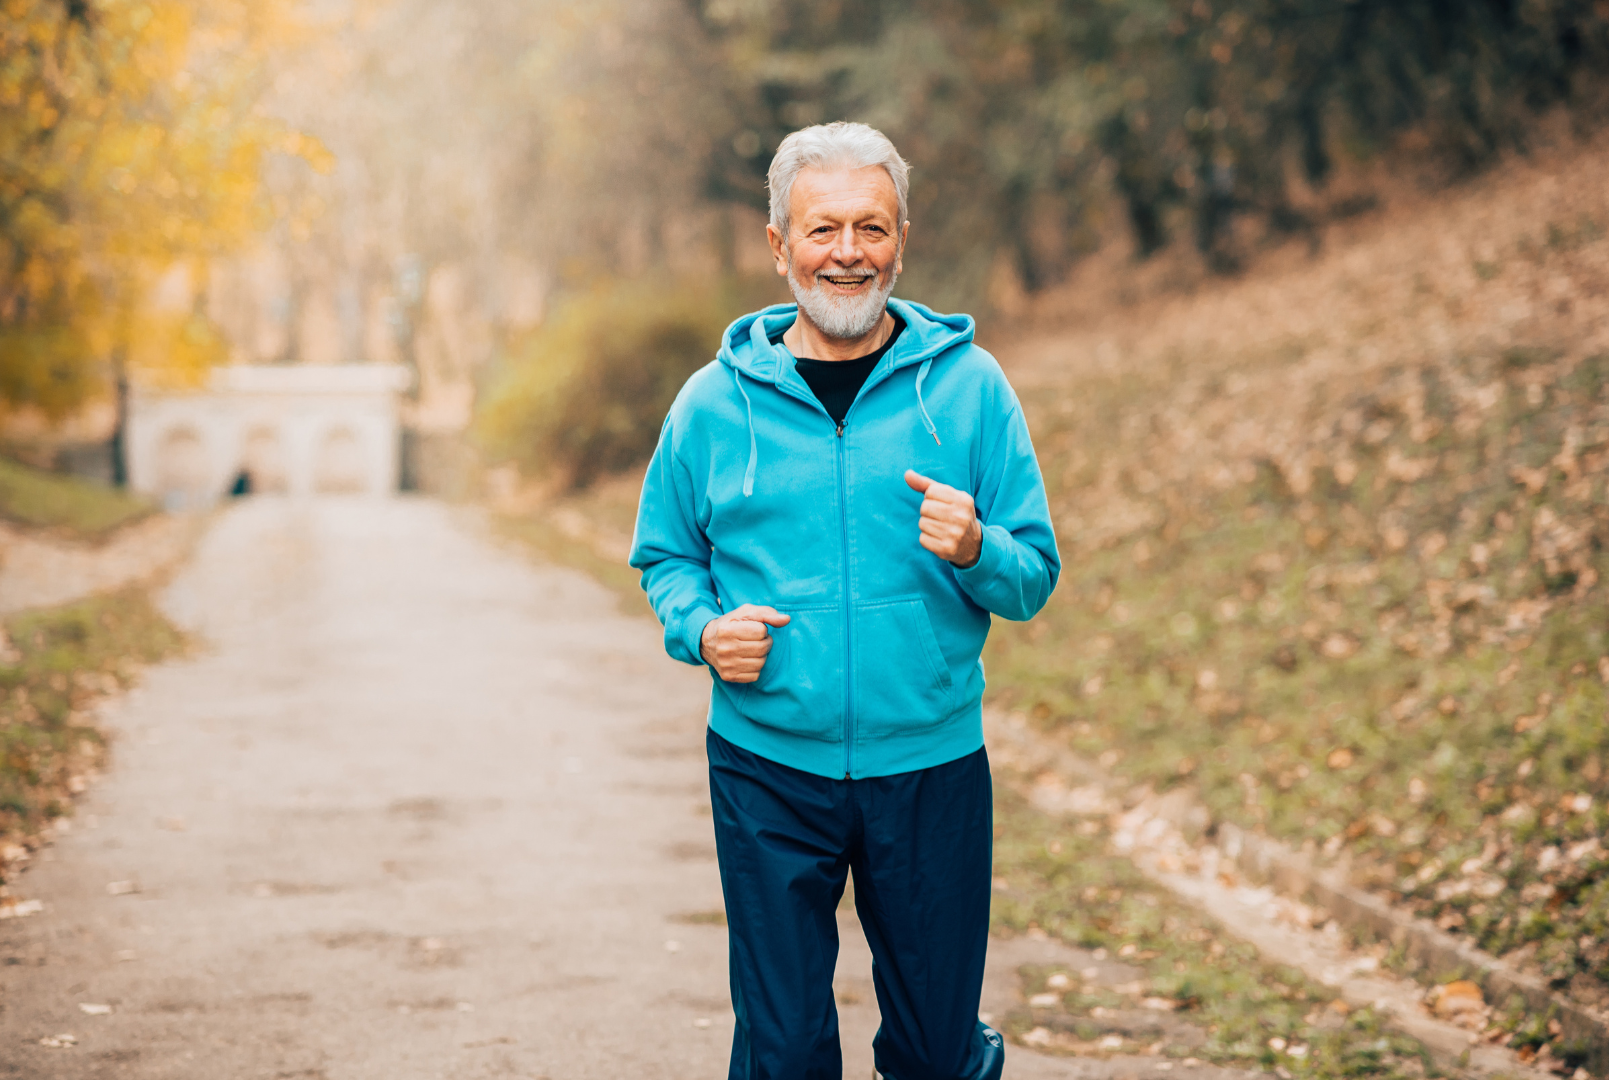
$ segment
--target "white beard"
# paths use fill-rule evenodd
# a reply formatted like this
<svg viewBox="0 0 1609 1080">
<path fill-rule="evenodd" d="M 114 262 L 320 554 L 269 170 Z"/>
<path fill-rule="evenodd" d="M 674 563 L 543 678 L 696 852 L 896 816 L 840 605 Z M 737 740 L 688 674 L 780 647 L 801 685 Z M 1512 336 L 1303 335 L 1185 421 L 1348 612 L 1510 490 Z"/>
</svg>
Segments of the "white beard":
<svg viewBox="0 0 1609 1080">
<path fill-rule="evenodd" d="M 868 334 L 875 328 L 882 316 L 898 276 L 892 269 L 888 271 L 886 281 L 863 294 L 840 296 L 828 292 L 817 277 L 812 288 L 803 288 L 790 267 L 787 278 L 792 292 L 799 307 L 819 331 L 830 338 L 845 340 L 857 339 Z"/>
</svg>

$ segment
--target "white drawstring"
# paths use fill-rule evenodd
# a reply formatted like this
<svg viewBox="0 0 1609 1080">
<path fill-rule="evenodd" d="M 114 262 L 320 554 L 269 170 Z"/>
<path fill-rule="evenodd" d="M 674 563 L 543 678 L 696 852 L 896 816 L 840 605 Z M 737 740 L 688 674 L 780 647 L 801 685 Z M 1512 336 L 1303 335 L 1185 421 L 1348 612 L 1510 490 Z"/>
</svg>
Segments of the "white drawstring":
<svg viewBox="0 0 1609 1080">
<path fill-rule="evenodd" d="M 933 362 L 931 357 L 920 365 L 915 381 L 915 388 L 921 419 L 926 430 L 934 439 L 936 444 L 942 445 L 933 422 L 926 409 L 922 396 L 922 386 L 929 372 Z"/>
<path fill-rule="evenodd" d="M 742 493 L 746 498 L 751 496 L 757 467 L 757 444 L 754 425 L 752 402 L 742 384 L 742 378 L 735 365 L 732 369 L 734 375 L 734 379 L 747 407 L 749 435 L 749 457 L 742 487 Z"/>
</svg>

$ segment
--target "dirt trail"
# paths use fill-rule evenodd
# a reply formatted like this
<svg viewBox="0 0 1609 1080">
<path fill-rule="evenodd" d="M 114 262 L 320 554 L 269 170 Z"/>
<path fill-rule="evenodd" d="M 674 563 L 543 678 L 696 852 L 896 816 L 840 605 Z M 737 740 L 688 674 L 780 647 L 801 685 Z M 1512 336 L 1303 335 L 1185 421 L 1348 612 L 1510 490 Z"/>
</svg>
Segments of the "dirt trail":
<svg viewBox="0 0 1609 1080">
<path fill-rule="evenodd" d="M 180 562 L 204 525 L 204 519 L 194 515 L 181 516 L 158 514 L 117 530 L 111 537 L 99 542 L 84 542 L 43 535 L 0 522 L 0 614 L 68 603 L 94 592 L 114 590 L 161 575 Z"/>
<path fill-rule="evenodd" d="M 224 513 L 164 596 L 166 607 L 204 643 L 192 659 L 158 668 L 105 721 L 116 737 L 111 775 L 84 800 L 72 827 L 19 885 L 45 912 L 0 924 L 0 1076 L 39 1078 L 524 1078 L 715 1077 L 724 1075 L 731 1020 L 702 744 L 704 675 L 665 660 L 652 622 L 618 615 L 609 593 L 574 572 L 538 567 L 484 539 L 473 519 L 430 502 L 250 501 Z M 869 1040 L 877 1022 L 864 942 L 847 912 L 840 982 L 848 1077 L 870 1076 Z M 1057 1061 L 1013 1049 L 1012 1077 L 1099 1077 L 1150 1071 L 1145 1060 Z M 985 1008 L 1010 1009 L 1024 941 L 1000 948 Z M 73 1035 L 73 1046 L 41 1045 L 55 1035 Z"/>
</svg>

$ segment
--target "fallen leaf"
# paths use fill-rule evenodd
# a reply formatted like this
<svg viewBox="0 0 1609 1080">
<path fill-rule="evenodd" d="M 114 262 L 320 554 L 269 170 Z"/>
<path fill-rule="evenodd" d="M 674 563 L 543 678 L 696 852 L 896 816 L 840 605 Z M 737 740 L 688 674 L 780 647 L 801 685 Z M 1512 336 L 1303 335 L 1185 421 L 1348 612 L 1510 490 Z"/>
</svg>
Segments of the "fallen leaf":
<svg viewBox="0 0 1609 1080">
<path fill-rule="evenodd" d="M 1339 747 L 1330 751 L 1326 758 L 1326 763 L 1329 768 L 1336 770 L 1346 769 L 1353 764 L 1354 756 L 1352 751 L 1345 747 Z"/>
<path fill-rule="evenodd" d="M 1458 980 L 1439 987 L 1434 993 L 1433 1009 L 1438 1016 L 1447 1019 L 1460 1015 L 1481 1010 L 1485 1005 L 1483 993 L 1478 985 L 1468 980 Z"/>
<path fill-rule="evenodd" d="M 1550 471 L 1547 467 L 1532 468 L 1516 465 L 1508 471 L 1511 479 L 1525 487 L 1528 493 L 1534 495 L 1541 491 L 1546 485 L 1550 475 Z"/>
<path fill-rule="evenodd" d="M 1331 659 L 1345 659 L 1350 657 L 1358 651 L 1359 643 L 1355 638 L 1348 634 L 1338 632 L 1330 634 L 1326 637 L 1321 647 L 1321 651 L 1324 656 Z"/>
</svg>

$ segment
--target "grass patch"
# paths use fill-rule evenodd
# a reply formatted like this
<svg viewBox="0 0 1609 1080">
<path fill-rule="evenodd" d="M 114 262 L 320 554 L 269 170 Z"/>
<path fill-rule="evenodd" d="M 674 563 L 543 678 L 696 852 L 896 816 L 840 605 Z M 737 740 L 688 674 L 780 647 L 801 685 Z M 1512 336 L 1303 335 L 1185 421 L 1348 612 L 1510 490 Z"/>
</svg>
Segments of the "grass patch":
<svg viewBox="0 0 1609 1080">
<path fill-rule="evenodd" d="M 139 666 L 171 655 L 183 646 L 183 636 L 164 618 L 142 591 L 127 591 L 93 597 L 63 607 L 27 612 L 3 620 L 6 640 L 0 653 L 0 844 L 27 847 L 41 828 L 70 811 L 70 797 L 81 790 L 104 757 L 104 737 L 88 720 L 86 711 L 97 699 L 129 686 Z"/>
<path fill-rule="evenodd" d="M 1015 933 L 1044 932 L 1142 971 L 1140 979 L 1115 986 L 1052 968 L 1024 970 L 1024 992 L 1041 1006 L 1015 1010 L 1001 1024 L 1019 1042 L 1039 1028 L 1042 1048 L 1077 1053 L 1150 1051 L 1175 1059 L 1189 1057 L 1226 1065 L 1285 1071 L 1280 1075 L 1312 1077 L 1420 1077 L 1436 1073 L 1422 1046 L 1388 1029 L 1372 1010 L 1348 1010 L 1331 990 L 1307 979 L 1299 970 L 1263 962 L 1254 948 L 1229 937 L 1203 915 L 1145 879 L 1128 859 L 1111 853 L 1107 825 L 1091 818 L 1075 828 L 1046 818 L 1006 784 L 996 787 L 996 813 L 994 930 Z M 1135 1025 L 1147 998 L 1176 1004 L 1165 1024 Z M 1055 994 L 1055 1005 L 1044 1005 L 1046 991 Z"/>
<path fill-rule="evenodd" d="M 95 539 L 150 513 L 154 507 L 149 501 L 120 490 L 83 480 L 49 473 L 0 457 L 0 518 L 28 527 L 57 530 L 79 538 Z"/>
<path fill-rule="evenodd" d="M 1135 380 L 1077 387 L 1078 398 L 1030 402 L 1054 500 L 1085 525 L 1070 538 L 1062 587 L 1042 617 L 1025 627 L 998 623 L 985 657 L 996 696 L 1061 732 L 1075 748 L 1138 782 L 1195 785 L 1216 816 L 1350 862 L 1354 878 L 1593 1006 L 1609 1005 L 1609 853 L 1599 841 L 1609 823 L 1609 611 L 1600 582 L 1609 572 L 1609 356 L 1566 362 L 1543 350 L 1513 350 L 1497 357 L 1400 370 L 1367 391 L 1315 393 L 1307 443 L 1277 460 L 1221 461 L 1216 484 L 1169 462 L 1156 434 L 1179 403 Z"/>
</svg>

